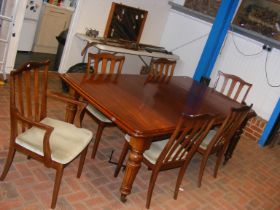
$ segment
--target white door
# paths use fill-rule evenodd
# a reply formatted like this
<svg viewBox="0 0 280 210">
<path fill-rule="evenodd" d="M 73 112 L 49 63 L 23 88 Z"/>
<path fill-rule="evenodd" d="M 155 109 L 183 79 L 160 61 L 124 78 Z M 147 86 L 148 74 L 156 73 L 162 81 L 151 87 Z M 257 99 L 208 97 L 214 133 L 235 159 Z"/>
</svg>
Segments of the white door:
<svg viewBox="0 0 280 210">
<path fill-rule="evenodd" d="M 11 36 L 16 36 L 14 35 L 12 30 L 14 22 L 15 13 L 18 0 L 0 0 L 0 50 L 0 67 L 3 77 L 4 80 L 6 80 L 6 75 L 5 68 L 8 50 L 9 49 L 9 45 L 11 38 Z"/>
</svg>

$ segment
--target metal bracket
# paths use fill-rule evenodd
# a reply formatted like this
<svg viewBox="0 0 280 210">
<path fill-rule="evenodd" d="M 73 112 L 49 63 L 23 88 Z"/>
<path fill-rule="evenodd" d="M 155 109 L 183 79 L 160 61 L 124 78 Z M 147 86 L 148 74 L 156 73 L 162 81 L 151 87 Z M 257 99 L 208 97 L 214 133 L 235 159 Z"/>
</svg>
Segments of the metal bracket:
<svg viewBox="0 0 280 210">
<path fill-rule="evenodd" d="M 110 155 L 109 158 L 108 163 L 116 165 L 118 165 L 118 163 L 113 161 L 112 162 L 114 150 L 112 150 Z M 122 166 L 122 171 L 124 171 L 126 167 L 127 166 L 122 164 L 121 168 Z"/>
</svg>

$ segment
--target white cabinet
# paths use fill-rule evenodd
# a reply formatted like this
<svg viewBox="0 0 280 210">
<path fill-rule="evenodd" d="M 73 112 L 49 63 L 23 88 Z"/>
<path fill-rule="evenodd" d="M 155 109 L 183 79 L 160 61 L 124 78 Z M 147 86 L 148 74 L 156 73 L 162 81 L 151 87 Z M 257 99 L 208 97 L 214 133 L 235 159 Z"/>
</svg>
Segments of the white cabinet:
<svg viewBox="0 0 280 210">
<path fill-rule="evenodd" d="M 58 45 L 58 41 L 56 40 L 56 36 L 58 36 L 61 32 L 69 27 L 69 25 L 71 18 L 73 12 L 70 10 L 48 4 L 44 4 L 39 23 L 36 36 L 34 47 L 33 51 L 35 52 L 48 53 L 55 54 L 57 50 Z"/>
</svg>

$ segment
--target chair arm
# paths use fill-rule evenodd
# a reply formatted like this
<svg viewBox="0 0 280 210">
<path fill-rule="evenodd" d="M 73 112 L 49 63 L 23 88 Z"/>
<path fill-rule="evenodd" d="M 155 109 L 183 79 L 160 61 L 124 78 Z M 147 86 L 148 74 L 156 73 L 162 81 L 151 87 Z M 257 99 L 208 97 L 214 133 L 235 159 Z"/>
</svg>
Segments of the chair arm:
<svg viewBox="0 0 280 210">
<path fill-rule="evenodd" d="M 88 104 L 82 101 L 79 101 L 72 98 L 64 95 L 58 92 L 50 91 L 49 92 L 48 90 L 47 95 L 50 97 L 63 101 L 68 103 L 72 103 L 72 104 L 80 106 L 85 108 L 87 105 Z"/>
<path fill-rule="evenodd" d="M 77 111 L 76 115 L 78 119 L 78 123 L 77 127 L 82 127 L 82 122 L 86 109 L 87 103 L 85 102 L 76 100 L 70 97 L 64 95 L 60 93 L 51 91 L 48 91 L 47 95 L 55 99 L 60 100 L 64 102 L 69 103 L 73 105 L 75 105 L 79 107 L 78 112 Z"/>
<path fill-rule="evenodd" d="M 27 124 L 32 126 L 37 127 L 46 131 L 44 135 L 43 142 L 43 149 L 44 159 L 44 163 L 48 168 L 51 164 L 51 151 L 49 142 L 50 136 L 54 129 L 54 128 L 48 125 L 38 122 L 36 122 L 23 116 L 18 112 L 15 113 L 15 114 L 18 119 L 19 120 Z"/>
</svg>

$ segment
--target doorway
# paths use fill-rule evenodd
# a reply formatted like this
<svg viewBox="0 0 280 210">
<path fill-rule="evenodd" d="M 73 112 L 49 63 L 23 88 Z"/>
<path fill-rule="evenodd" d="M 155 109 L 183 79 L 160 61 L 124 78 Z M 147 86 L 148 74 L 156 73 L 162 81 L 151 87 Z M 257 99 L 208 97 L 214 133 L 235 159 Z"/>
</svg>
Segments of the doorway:
<svg viewBox="0 0 280 210">
<path fill-rule="evenodd" d="M 39 61 L 50 60 L 50 64 L 49 71 L 56 71 L 58 70 L 65 42 L 67 36 L 67 32 L 73 15 L 75 11 L 76 0 L 64 1 L 64 4 L 60 3 L 51 4 L 42 0 L 27 0 L 26 8 L 18 45 L 14 68 L 18 68 L 21 64 L 26 62 L 30 60 L 35 61 Z"/>
<path fill-rule="evenodd" d="M 5 83 L 2 81 L 6 81 L 6 74 L 5 67 L 7 59 L 7 55 L 11 38 L 12 34 L 13 35 L 12 31 L 15 13 L 17 4 L 17 0 L 0 0 L 0 67 L 2 75 L 1 85 Z"/>
</svg>

